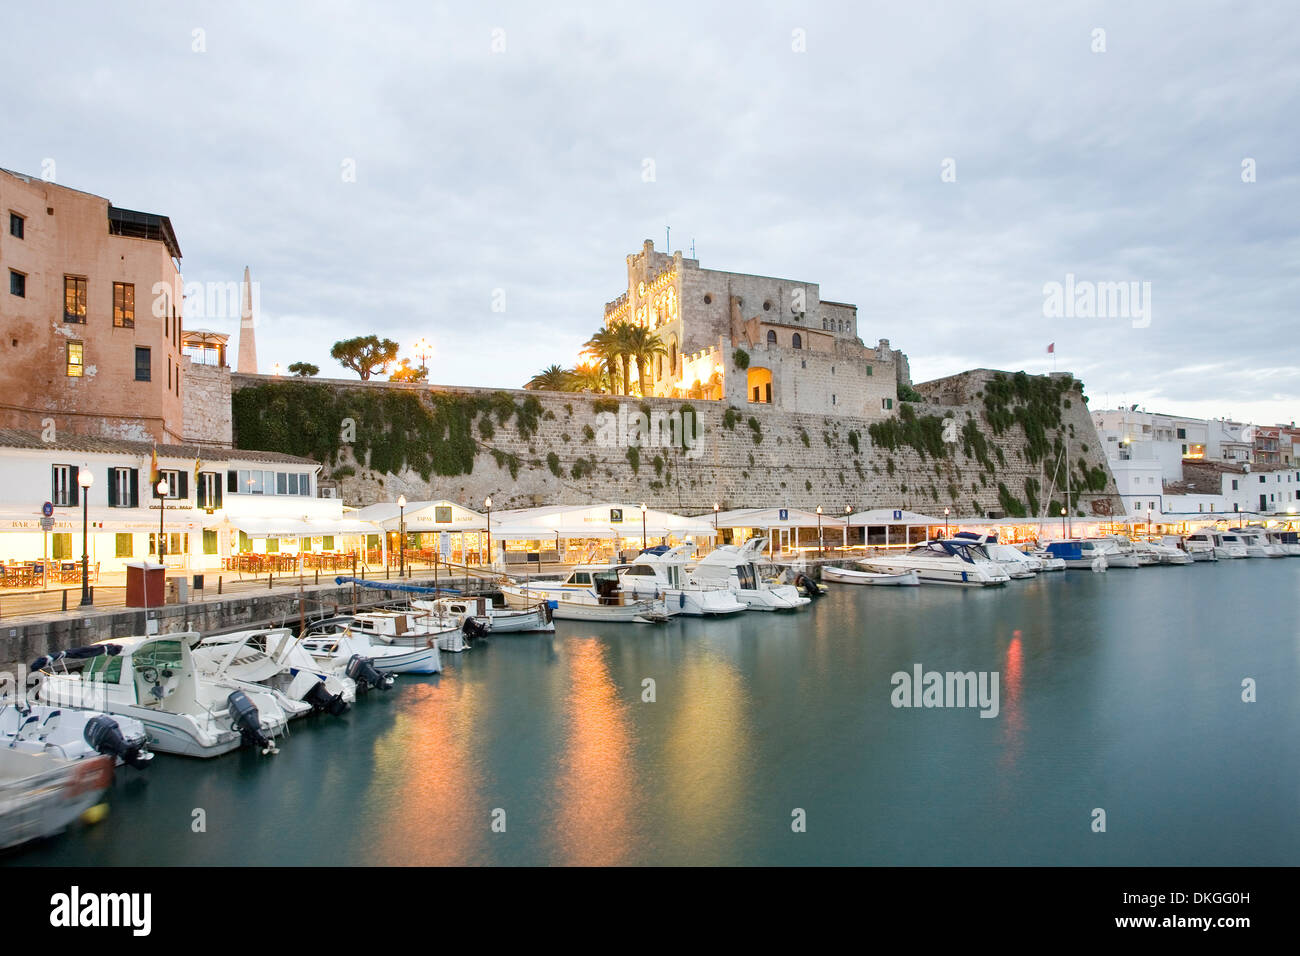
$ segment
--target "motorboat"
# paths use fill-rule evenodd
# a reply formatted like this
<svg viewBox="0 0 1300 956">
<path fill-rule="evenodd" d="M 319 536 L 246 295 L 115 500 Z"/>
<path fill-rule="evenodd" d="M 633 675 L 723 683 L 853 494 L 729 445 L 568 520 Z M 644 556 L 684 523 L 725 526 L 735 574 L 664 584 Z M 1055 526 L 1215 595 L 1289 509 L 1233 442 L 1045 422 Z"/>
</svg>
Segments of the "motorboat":
<svg viewBox="0 0 1300 956">
<path fill-rule="evenodd" d="M 759 569 L 758 561 L 767 544 L 767 538 L 759 537 L 750 540 L 741 545 L 723 545 L 716 548 L 686 571 L 686 582 L 691 585 L 706 588 L 726 588 L 751 610 L 769 611 L 792 610 L 809 605 L 812 599 L 799 593 L 794 585 L 774 583 L 764 580 Z"/>
<path fill-rule="evenodd" d="M 245 745 L 256 746 L 264 755 L 278 752 L 273 739 L 285 732 L 289 718 L 272 693 L 248 689 L 232 681 L 204 677 L 193 659 L 193 648 L 203 640 L 199 632 L 189 632 L 119 638 L 41 658 L 32 663 L 30 670 L 41 674 L 36 697 L 43 703 L 92 711 L 139 720 L 144 726 L 152 750 L 210 759 Z M 83 661 L 85 666 L 79 671 L 68 670 L 68 662 Z"/>
<path fill-rule="evenodd" d="M 982 545 L 969 539 L 933 539 L 917 545 L 903 553 L 888 553 L 864 559 L 859 563 L 875 570 L 893 573 L 915 570 L 922 583 L 975 587 L 1001 586 L 1007 583 L 1011 578 L 1001 565 L 991 559 Z"/>
<path fill-rule="evenodd" d="M 113 781 L 114 762 L 109 756 L 98 756 L 77 760 L 66 759 L 49 753 L 29 753 L 22 750 L 0 747 L 0 850 L 56 835 L 98 803 Z"/>
<path fill-rule="evenodd" d="M 346 712 L 356 699 L 356 683 L 350 677 L 321 668 L 288 627 L 241 631 L 205 637 L 193 651 L 194 659 L 202 674 L 215 679 L 230 679 L 261 687 L 284 698 L 279 703 L 293 717 L 323 712 L 338 716 Z"/>
<path fill-rule="evenodd" d="M 1280 546 L 1270 542 L 1265 532 L 1258 528 L 1238 529 L 1237 535 L 1246 545 L 1248 557 L 1259 557 L 1278 558 L 1288 556 L 1286 551 Z"/>
<path fill-rule="evenodd" d="M 318 663 L 335 668 L 343 668 L 347 676 L 357 680 L 359 675 L 369 686 L 392 685 L 381 676 L 402 673 L 435 674 L 442 670 L 438 643 L 433 633 L 412 636 L 402 643 L 396 643 L 394 639 L 405 635 L 385 635 L 377 633 L 374 627 L 356 626 L 356 616 L 338 616 L 316 622 L 308 626 L 302 638 L 302 646 Z M 379 685 L 363 674 L 367 665 L 382 677 Z"/>
<path fill-rule="evenodd" d="M 1238 557 L 1257 558 L 1280 557 L 1280 553 L 1274 552 L 1267 544 L 1256 540 L 1252 534 L 1243 529 L 1238 529 L 1217 534 L 1217 539 L 1224 547 L 1233 549 Z"/>
<path fill-rule="evenodd" d="M 982 534 L 966 531 L 953 534 L 953 540 L 970 541 L 981 546 L 991 560 L 1000 565 L 1011 579 L 1024 579 L 1031 578 L 1038 572 L 1040 562 L 1011 545 L 1001 544 L 995 534 Z"/>
<path fill-rule="evenodd" d="M 1144 563 L 1142 558 L 1127 537 L 1115 535 L 1086 540 L 1094 541 L 1098 550 L 1106 557 L 1108 568 L 1115 568 L 1136 569 L 1142 567 Z M 1154 558 L 1148 557 L 1147 563 L 1154 563 Z"/>
<path fill-rule="evenodd" d="M 1293 531 L 1276 530 L 1266 532 L 1266 537 L 1270 544 L 1282 549 L 1286 556 L 1300 556 L 1300 533 Z"/>
<path fill-rule="evenodd" d="M 1039 571 L 1044 572 L 1057 572 L 1066 570 L 1067 566 L 1065 560 L 1052 554 L 1046 547 L 1039 547 L 1035 545 L 1031 551 L 1025 552 L 1039 562 Z"/>
<path fill-rule="evenodd" d="M 920 580 L 916 571 L 912 570 L 896 573 L 878 572 L 847 568 L 824 566 L 821 572 L 823 579 L 838 583 L 873 586 L 919 586 Z"/>
<path fill-rule="evenodd" d="M 1207 532 L 1198 532 L 1178 539 L 1180 548 L 1190 557 L 1193 562 L 1214 562 L 1220 559 L 1212 534 Z"/>
<path fill-rule="evenodd" d="M 1210 532 L 1210 536 L 1214 543 L 1214 548 L 1216 556 L 1221 559 L 1249 558 L 1246 544 L 1235 533 L 1227 532 Z"/>
<path fill-rule="evenodd" d="M 528 632 L 555 631 L 547 603 L 539 601 L 532 607 L 515 609 L 504 607 L 495 607 L 487 597 L 445 597 L 430 601 L 414 599 L 411 603 L 412 609 L 434 612 L 442 616 L 452 618 L 462 629 L 467 619 L 473 619 L 486 627 L 489 634 Z"/>
<path fill-rule="evenodd" d="M 153 758 L 144 725 L 134 718 L 114 717 L 100 712 L 57 707 L 16 698 L 0 698 L 0 748 L 31 753 L 46 753 L 68 760 L 82 760 L 102 756 L 111 757 L 117 765 L 129 765 L 136 769 L 145 769 Z"/>
<path fill-rule="evenodd" d="M 1109 569 L 1109 559 L 1095 539 L 1069 539 L 1058 541 L 1050 541 L 1045 548 L 1051 556 L 1064 562 L 1067 570 L 1084 570 L 1103 572 Z"/>
<path fill-rule="evenodd" d="M 553 618 L 567 620 L 644 623 L 661 620 L 678 614 L 681 608 L 670 606 L 661 597 L 649 596 L 643 597 L 625 588 L 620 573 L 630 565 L 607 564 L 576 565 L 565 577 L 558 579 L 537 579 L 502 584 L 501 590 L 509 606 L 517 608 L 533 607 L 542 600 L 546 603 Z"/>
<path fill-rule="evenodd" d="M 1132 542 L 1140 557 L 1144 555 L 1149 556 L 1148 564 L 1173 565 L 1187 565 L 1193 563 L 1192 558 L 1181 550 L 1156 541 L 1140 539 Z"/>
<path fill-rule="evenodd" d="M 644 551 L 629 564 L 619 568 L 619 581 L 623 591 L 640 599 L 663 599 L 667 606 L 686 616 L 722 616 L 745 611 L 748 606 L 737 598 L 730 588 L 721 585 L 705 586 L 683 581 L 686 562 L 694 552 L 695 546 L 691 541 L 662 551 Z"/>
</svg>

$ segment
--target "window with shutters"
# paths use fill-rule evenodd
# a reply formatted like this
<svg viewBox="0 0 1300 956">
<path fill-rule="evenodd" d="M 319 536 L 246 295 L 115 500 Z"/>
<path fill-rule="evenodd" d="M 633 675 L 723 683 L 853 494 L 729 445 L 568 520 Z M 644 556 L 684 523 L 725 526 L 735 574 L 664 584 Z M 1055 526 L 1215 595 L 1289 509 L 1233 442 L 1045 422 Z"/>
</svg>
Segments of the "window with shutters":
<svg viewBox="0 0 1300 956">
<path fill-rule="evenodd" d="M 217 531 L 206 528 L 203 532 L 203 553 L 206 555 L 216 555 L 218 551 Z"/>
<path fill-rule="evenodd" d="M 134 508 L 138 506 L 138 470 L 131 468 L 109 468 L 108 503 L 110 507 Z"/>
<path fill-rule="evenodd" d="M 198 482 L 196 491 L 198 508 L 220 508 L 222 499 L 220 474 L 210 472 L 201 472 L 198 477 Z"/>
<path fill-rule="evenodd" d="M 52 465 L 52 478 L 51 503 L 57 506 L 73 506 L 78 504 L 77 495 L 76 474 L 77 470 L 74 466 L 66 465 Z"/>
</svg>

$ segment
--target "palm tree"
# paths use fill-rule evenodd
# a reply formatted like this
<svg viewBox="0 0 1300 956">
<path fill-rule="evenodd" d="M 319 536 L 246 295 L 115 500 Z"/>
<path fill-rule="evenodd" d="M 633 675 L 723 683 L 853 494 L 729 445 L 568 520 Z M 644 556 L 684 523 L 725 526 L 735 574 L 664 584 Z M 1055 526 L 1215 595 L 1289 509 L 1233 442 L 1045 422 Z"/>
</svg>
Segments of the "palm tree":
<svg viewBox="0 0 1300 956">
<path fill-rule="evenodd" d="M 633 353 L 639 342 L 638 327 L 625 321 L 617 323 L 610 328 L 614 335 L 616 346 L 616 354 L 621 365 L 623 389 L 624 395 L 630 395 L 632 386 L 631 375 L 631 368 L 633 361 Z"/>
<path fill-rule="evenodd" d="M 604 365 L 594 362 L 588 362 L 576 366 L 572 371 L 572 387 L 576 391 L 604 392 L 609 384 L 608 373 Z"/>
<path fill-rule="evenodd" d="M 531 378 L 524 387 L 531 390 L 560 391 L 570 391 L 573 383 L 573 375 L 571 371 L 567 370 L 556 364 L 552 364 Z"/>
<path fill-rule="evenodd" d="M 640 325 L 631 325 L 626 332 L 626 341 L 627 355 L 636 363 L 639 391 L 643 397 L 648 394 L 646 373 L 656 357 L 668 355 L 668 351 L 659 335 Z"/>
<path fill-rule="evenodd" d="M 618 370 L 621 347 L 615 327 L 598 329 L 584 345 L 583 353 L 605 368 L 611 391 L 617 391 L 619 380 Z"/>
</svg>

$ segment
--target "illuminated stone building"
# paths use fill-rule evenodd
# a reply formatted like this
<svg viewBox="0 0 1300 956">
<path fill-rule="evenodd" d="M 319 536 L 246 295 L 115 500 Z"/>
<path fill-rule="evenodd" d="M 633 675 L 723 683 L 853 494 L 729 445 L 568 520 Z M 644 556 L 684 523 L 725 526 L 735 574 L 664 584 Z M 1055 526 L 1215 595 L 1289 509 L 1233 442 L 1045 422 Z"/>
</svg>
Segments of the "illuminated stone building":
<svg viewBox="0 0 1300 956">
<path fill-rule="evenodd" d="M 657 333 L 668 352 L 651 363 L 648 378 L 651 395 L 725 401 L 734 405 L 765 404 L 785 411 L 879 418 L 895 415 L 898 385 L 911 383 L 906 356 L 883 339 L 873 348 L 862 344 L 856 305 L 822 299 L 818 283 L 703 269 L 697 260 L 655 251 L 652 240 L 645 241 L 641 252 L 627 256 L 628 289 L 604 308 L 606 326 L 623 321 L 639 324 Z"/>
</svg>

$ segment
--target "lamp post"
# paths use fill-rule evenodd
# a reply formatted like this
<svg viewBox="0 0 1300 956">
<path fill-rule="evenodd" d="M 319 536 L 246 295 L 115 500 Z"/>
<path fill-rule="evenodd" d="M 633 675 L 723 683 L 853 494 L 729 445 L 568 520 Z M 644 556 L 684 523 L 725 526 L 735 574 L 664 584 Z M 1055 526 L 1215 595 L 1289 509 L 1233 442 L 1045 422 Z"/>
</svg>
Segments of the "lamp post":
<svg viewBox="0 0 1300 956">
<path fill-rule="evenodd" d="M 155 489 L 159 500 L 160 520 L 157 553 L 160 566 L 164 564 L 166 549 L 164 529 L 165 507 L 165 501 L 170 488 L 169 484 L 165 479 L 159 481 Z"/>
<path fill-rule="evenodd" d="M 1147 514 L 1147 522 L 1146 533 L 1149 540 L 1151 533 L 1151 523 L 1152 513 L 1150 509 L 1148 509 Z"/>
<path fill-rule="evenodd" d="M 647 544 L 646 524 L 647 518 L 647 505 L 643 502 L 640 507 L 642 518 L 643 530 L 642 539 L 642 550 L 646 550 Z"/>
<path fill-rule="evenodd" d="M 77 482 L 80 488 L 83 507 L 83 545 L 82 568 L 82 594 L 80 606 L 85 607 L 92 606 L 88 583 L 88 493 L 94 481 L 94 474 L 87 468 L 79 469 Z"/>
<path fill-rule="evenodd" d="M 949 535 L 948 524 L 948 519 L 950 512 L 950 508 L 945 506 L 944 510 L 945 520 L 945 539 L 947 539 Z"/>
<path fill-rule="evenodd" d="M 1067 537 L 1066 532 L 1066 508 L 1062 507 L 1060 511 L 1061 516 L 1062 520 L 1062 529 L 1063 537 Z"/>
<path fill-rule="evenodd" d="M 404 495 L 399 495 L 397 502 L 399 509 L 399 579 L 404 579 L 404 558 L 405 544 L 404 521 L 404 511 L 407 501 Z"/>
<path fill-rule="evenodd" d="M 493 562 L 493 557 L 491 537 L 491 514 L 492 500 L 490 496 L 485 497 L 485 504 L 487 520 L 487 555 L 490 566 Z"/>
<path fill-rule="evenodd" d="M 819 543 L 818 554 L 820 558 L 823 554 L 824 548 L 822 526 L 822 519 L 823 509 L 821 505 L 817 505 L 816 511 L 818 518 L 818 537 Z"/>
<path fill-rule="evenodd" d="M 413 351 L 415 355 L 421 359 L 421 368 L 425 370 L 427 358 L 431 356 L 433 351 L 432 345 L 428 342 L 426 338 L 422 337 L 413 345 Z"/>
</svg>

